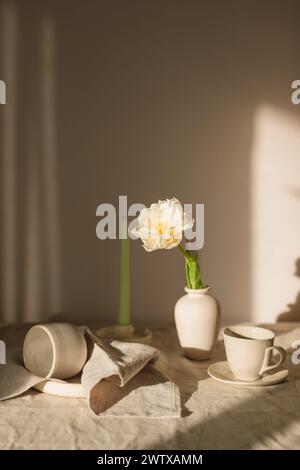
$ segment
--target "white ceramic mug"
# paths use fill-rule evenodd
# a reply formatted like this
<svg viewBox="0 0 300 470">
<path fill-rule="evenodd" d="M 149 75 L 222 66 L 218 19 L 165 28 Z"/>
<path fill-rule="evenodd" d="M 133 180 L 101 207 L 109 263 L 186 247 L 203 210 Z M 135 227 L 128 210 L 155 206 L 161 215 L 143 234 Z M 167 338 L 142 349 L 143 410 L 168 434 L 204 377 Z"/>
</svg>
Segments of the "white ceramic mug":
<svg viewBox="0 0 300 470">
<path fill-rule="evenodd" d="M 52 324 L 35 325 L 28 331 L 24 341 L 23 350 L 23 356 L 25 367 L 35 375 L 45 378 L 53 377 L 59 379 L 65 379 L 73 376 L 77 374 L 82 370 L 87 358 L 87 347 L 83 330 L 70 324 L 64 323 L 50 323 Z"/>
<path fill-rule="evenodd" d="M 258 380 L 264 373 L 280 366 L 286 360 L 286 351 L 281 347 L 273 346 L 275 335 L 271 330 L 255 326 L 247 325 L 235 325 L 225 328 L 223 333 L 226 353 L 228 364 L 233 373 L 237 379 L 251 381 Z M 277 363 L 272 363 L 272 358 L 273 352 L 279 356 Z"/>
</svg>

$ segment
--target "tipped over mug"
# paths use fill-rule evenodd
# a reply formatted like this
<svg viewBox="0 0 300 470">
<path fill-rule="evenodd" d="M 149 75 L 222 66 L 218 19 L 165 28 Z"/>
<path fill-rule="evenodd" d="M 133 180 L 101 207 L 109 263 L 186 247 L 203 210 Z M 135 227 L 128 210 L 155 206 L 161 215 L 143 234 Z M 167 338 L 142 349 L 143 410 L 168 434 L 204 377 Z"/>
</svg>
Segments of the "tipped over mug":
<svg viewBox="0 0 300 470">
<path fill-rule="evenodd" d="M 25 367 L 34 375 L 45 378 L 49 378 L 66 379 L 78 374 L 82 370 L 87 358 L 87 346 L 84 334 L 83 329 L 67 323 L 50 323 L 48 324 L 42 324 L 33 326 L 27 333 L 24 341 L 23 350 L 23 356 Z"/>
<path fill-rule="evenodd" d="M 282 347 L 274 346 L 275 335 L 272 331 L 265 328 L 249 325 L 236 325 L 225 328 L 223 334 L 226 353 L 228 364 L 235 377 L 241 380 L 254 381 L 258 379 L 267 372 L 277 368 L 285 361 L 287 353 Z M 273 353 L 278 357 L 277 361 L 273 364 Z"/>
</svg>

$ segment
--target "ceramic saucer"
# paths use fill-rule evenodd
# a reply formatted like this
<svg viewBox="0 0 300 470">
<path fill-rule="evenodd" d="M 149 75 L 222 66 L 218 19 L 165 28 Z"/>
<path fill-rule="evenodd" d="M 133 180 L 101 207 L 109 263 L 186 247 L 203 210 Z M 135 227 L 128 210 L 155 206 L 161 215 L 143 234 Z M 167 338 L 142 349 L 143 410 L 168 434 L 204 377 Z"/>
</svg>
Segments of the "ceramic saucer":
<svg viewBox="0 0 300 470">
<path fill-rule="evenodd" d="M 64 397 L 81 398 L 85 397 L 84 390 L 80 380 L 81 376 L 80 374 L 65 381 L 57 380 L 46 380 L 34 386 L 35 389 L 39 391 L 47 394 L 59 396 Z"/>
<path fill-rule="evenodd" d="M 288 374 L 288 370 L 280 370 L 274 373 L 266 374 L 258 380 L 252 381 L 246 381 L 235 378 L 226 360 L 222 362 L 217 362 L 211 365 L 208 369 L 208 374 L 214 379 L 221 382 L 235 385 L 251 387 L 259 387 L 263 386 L 274 385 L 281 382 L 287 378 Z"/>
</svg>

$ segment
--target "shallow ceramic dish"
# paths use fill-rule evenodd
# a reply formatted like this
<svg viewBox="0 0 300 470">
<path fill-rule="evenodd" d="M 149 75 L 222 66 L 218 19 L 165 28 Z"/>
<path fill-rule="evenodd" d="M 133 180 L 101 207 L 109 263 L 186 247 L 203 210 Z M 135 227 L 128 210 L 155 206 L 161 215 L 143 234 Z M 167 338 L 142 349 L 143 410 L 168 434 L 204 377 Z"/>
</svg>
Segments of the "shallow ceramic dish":
<svg viewBox="0 0 300 470">
<path fill-rule="evenodd" d="M 257 380 L 252 381 L 248 381 L 237 379 L 233 374 L 226 360 L 222 362 L 217 362 L 211 365 L 208 369 L 208 373 L 210 377 L 218 381 L 229 384 L 234 385 L 250 387 L 260 387 L 274 385 L 279 383 L 283 381 L 287 378 L 288 374 L 288 370 L 280 370 L 274 373 L 267 373 L 261 377 Z"/>
<path fill-rule="evenodd" d="M 64 381 L 46 380 L 36 385 L 34 388 L 39 391 L 47 394 L 59 396 L 63 397 L 76 398 L 84 398 L 85 396 L 84 390 L 80 380 L 81 376 L 77 375 L 76 377 L 73 377 L 67 380 L 69 381 Z"/>
</svg>

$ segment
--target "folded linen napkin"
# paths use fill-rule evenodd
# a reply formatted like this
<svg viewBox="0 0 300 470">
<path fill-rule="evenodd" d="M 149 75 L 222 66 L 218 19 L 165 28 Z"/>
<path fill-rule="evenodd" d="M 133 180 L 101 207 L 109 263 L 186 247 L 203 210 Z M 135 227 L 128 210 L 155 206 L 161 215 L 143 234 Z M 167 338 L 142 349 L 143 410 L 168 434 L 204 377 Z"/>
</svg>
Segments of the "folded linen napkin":
<svg viewBox="0 0 300 470">
<path fill-rule="evenodd" d="M 81 381 L 90 409 L 97 415 L 168 417 L 177 417 L 181 415 L 180 396 L 178 388 L 165 373 L 158 368 L 157 363 L 159 351 L 151 346 L 135 343 L 129 343 L 118 341 L 110 341 L 97 338 L 91 331 L 84 327 L 84 332 L 88 347 L 88 359 L 82 371 Z M 0 401 L 17 396 L 45 380 L 45 378 L 35 376 L 24 367 L 22 356 L 22 347 L 8 350 L 7 357 L 7 364 L 0 366 Z"/>
</svg>

